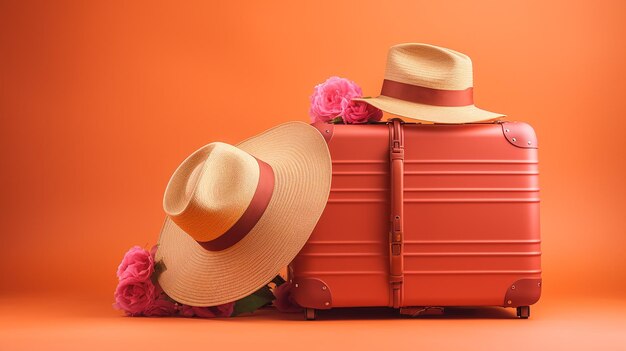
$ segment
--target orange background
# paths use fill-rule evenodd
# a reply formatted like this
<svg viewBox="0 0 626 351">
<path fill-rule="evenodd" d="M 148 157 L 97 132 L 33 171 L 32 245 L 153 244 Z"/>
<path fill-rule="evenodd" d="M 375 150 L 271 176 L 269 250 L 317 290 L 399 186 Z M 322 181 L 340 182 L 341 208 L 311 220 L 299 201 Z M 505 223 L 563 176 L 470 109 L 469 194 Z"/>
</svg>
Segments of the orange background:
<svg viewBox="0 0 626 351">
<path fill-rule="evenodd" d="M 626 175 L 626 120 L 623 107 L 626 76 L 626 3 L 619 1 L 574 2 L 570 1 L 360 1 L 352 3 L 326 0 L 311 2 L 164 2 L 0 1 L 0 118 L 1 192 L 0 297 L 0 350 L 5 336 L 16 349 L 27 344 L 39 330 L 52 340 L 72 342 L 74 334 L 44 328 L 51 322 L 33 323 L 38 312 L 53 322 L 56 316 L 107 317 L 111 327 L 124 322 L 124 330 L 148 322 L 125 319 L 109 308 L 116 282 L 115 269 L 125 251 L 134 244 L 149 246 L 156 242 L 164 214 L 161 208 L 162 193 L 173 170 L 192 150 L 216 140 L 234 143 L 289 119 L 308 121 L 308 99 L 314 85 L 335 74 L 358 82 L 366 95 L 378 95 L 388 47 L 401 42 L 425 42 L 452 48 L 473 57 L 477 106 L 508 114 L 510 120 L 526 121 L 535 127 L 539 138 L 541 176 L 544 294 L 529 324 L 544 318 L 559 321 L 557 304 L 572 300 L 570 306 L 605 304 L 588 312 L 587 318 L 602 319 L 600 312 L 626 306 L 626 227 L 625 223 Z M 241 323 L 242 330 L 259 328 L 260 316 Z M 32 316 L 25 316 L 16 303 L 32 308 Z M 176 330 L 189 321 L 167 320 Z M 92 339 L 112 340 L 104 334 L 95 333 Z M 71 314 L 78 300 L 82 312 Z M 71 301 L 65 309 L 54 301 Z"/>
</svg>

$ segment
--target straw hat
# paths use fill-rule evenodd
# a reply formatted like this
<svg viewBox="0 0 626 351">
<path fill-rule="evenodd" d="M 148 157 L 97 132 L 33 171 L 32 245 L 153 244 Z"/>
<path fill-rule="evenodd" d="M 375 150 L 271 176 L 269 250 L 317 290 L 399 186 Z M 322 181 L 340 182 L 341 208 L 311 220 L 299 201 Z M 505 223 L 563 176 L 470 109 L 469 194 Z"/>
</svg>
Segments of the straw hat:
<svg viewBox="0 0 626 351">
<path fill-rule="evenodd" d="M 159 277 L 159 282 L 164 291 L 176 301 L 193 306 L 212 306 L 234 301 L 250 294 L 271 281 L 281 269 L 290 263 L 308 239 L 326 204 L 331 184 L 331 160 L 326 142 L 317 129 L 303 122 L 289 122 L 270 129 L 235 146 L 219 142 L 209 144 L 194 152 L 180 165 L 171 178 L 165 191 L 163 204 L 167 217 L 161 232 L 156 260 L 164 262 L 165 270 Z"/>
<path fill-rule="evenodd" d="M 464 54 L 448 49 L 432 45 L 416 43 L 407 43 L 394 46 L 389 50 L 384 80 L 380 96 L 372 98 L 362 98 L 352 99 L 363 101 L 389 113 L 419 120 L 440 123 L 464 123 L 497 119 L 505 115 L 480 109 L 475 106 L 473 100 L 473 86 L 472 63 L 470 58 Z"/>
</svg>

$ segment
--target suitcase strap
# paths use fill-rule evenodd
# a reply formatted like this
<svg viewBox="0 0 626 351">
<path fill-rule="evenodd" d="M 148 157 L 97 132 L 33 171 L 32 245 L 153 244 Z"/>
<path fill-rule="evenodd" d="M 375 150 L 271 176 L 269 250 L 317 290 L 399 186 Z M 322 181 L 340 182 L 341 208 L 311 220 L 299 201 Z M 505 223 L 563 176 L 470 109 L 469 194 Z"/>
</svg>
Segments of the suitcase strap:
<svg viewBox="0 0 626 351">
<path fill-rule="evenodd" d="M 391 298 L 390 305 L 394 308 L 398 308 L 402 306 L 403 292 L 403 219 L 403 186 L 404 164 L 404 145 L 403 120 L 394 118 L 389 121 L 390 138 L 390 165 L 391 211 L 389 241 L 390 273 L 390 294 Z"/>
</svg>

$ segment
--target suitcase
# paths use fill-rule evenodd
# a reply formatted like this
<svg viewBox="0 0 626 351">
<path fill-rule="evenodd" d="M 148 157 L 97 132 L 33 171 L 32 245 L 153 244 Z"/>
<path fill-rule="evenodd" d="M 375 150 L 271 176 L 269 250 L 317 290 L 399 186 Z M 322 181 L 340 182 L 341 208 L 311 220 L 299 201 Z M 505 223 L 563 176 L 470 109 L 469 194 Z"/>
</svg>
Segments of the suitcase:
<svg viewBox="0 0 626 351">
<path fill-rule="evenodd" d="M 455 125 L 407 123 L 394 119 L 383 123 L 356 125 L 314 123 L 328 143 L 333 165 L 331 189 L 327 205 L 309 240 L 288 268 L 288 276 L 293 285 L 293 299 L 304 308 L 305 319 L 315 319 L 316 310 L 344 307 L 388 306 L 410 315 L 441 313 L 445 306 L 500 306 L 517 308 L 518 318 L 529 318 L 531 305 L 538 301 L 541 291 L 539 200 L 537 139 L 531 125 L 519 122 L 476 123 Z"/>
</svg>

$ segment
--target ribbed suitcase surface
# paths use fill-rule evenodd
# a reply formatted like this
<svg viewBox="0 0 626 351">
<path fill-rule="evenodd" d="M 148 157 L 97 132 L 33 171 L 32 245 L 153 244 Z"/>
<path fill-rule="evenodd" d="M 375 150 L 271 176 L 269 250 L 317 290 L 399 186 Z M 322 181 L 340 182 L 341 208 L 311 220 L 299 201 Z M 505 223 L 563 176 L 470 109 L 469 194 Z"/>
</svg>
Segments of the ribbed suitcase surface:
<svg viewBox="0 0 626 351">
<path fill-rule="evenodd" d="M 404 124 L 404 165 L 403 178 L 404 212 L 402 261 L 403 279 L 399 306 L 526 306 L 538 301 L 541 286 L 538 164 L 536 135 L 529 125 L 517 122 L 455 125 L 423 124 Z M 303 307 L 320 308 L 363 306 L 394 306 L 394 300 L 390 288 L 390 190 L 390 128 L 385 124 L 351 125 L 315 125 L 327 139 L 333 163 L 331 192 L 325 211 L 306 245 L 290 266 L 290 276 L 297 285 L 295 298 Z"/>
</svg>

